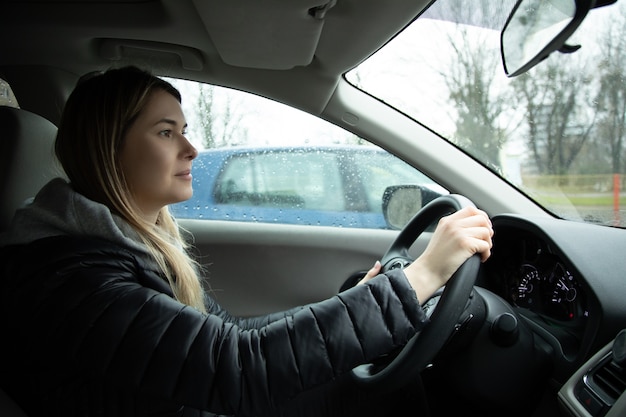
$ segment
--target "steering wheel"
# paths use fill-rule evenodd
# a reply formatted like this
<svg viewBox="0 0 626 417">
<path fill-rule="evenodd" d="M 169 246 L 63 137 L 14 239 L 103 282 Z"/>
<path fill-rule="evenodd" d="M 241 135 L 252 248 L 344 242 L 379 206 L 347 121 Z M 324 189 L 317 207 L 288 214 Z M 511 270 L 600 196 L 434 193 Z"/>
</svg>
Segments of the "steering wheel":
<svg viewBox="0 0 626 417">
<path fill-rule="evenodd" d="M 352 369 L 352 375 L 359 384 L 366 386 L 373 386 L 379 389 L 392 389 L 402 386 L 418 377 L 420 373 L 432 360 L 452 334 L 469 298 L 478 274 L 480 258 L 477 253 L 465 261 L 453 275 L 446 285 L 440 299 L 430 317 L 430 322 L 406 344 L 392 360 L 381 369 L 379 365 L 365 364 Z M 413 261 L 407 251 L 428 226 L 442 217 L 469 206 L 475 206 L 470 200 L 460 195 L 451 194 L 439 197 L 426 205 L 413 217 L 400 233 L 381 260 L 383 273 L 392 269 L 403 268 Z"/>
</svg>

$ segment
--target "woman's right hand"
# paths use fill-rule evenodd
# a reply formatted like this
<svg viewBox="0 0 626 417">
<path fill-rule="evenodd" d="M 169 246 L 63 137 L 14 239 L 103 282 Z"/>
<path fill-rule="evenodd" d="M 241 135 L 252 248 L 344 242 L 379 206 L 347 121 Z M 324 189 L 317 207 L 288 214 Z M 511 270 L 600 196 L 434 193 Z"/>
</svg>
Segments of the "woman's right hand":
<svg viewBox="0 0 626 417">
<path fill-rule="evenodd" d="M 476 253 L 480 254 L 482 262 L 486 261 L 491 253 L 493 231 L 491 221 L 485 212 L 473 207 L 468 207 L 444 217 L 440 220 L 432 237 L 424 252 L 412 263 L 404 269 L 405 274 L 416 293 L 420 303 L 424 303 L 440 288 L 445 285 L 454 272 L 470 257 Z"/>
</svg>

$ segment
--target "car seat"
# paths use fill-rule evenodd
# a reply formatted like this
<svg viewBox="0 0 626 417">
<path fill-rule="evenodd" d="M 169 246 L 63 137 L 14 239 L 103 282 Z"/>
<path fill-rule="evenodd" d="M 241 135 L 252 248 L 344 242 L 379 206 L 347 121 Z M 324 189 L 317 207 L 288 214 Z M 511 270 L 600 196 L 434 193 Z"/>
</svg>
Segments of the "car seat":
<svg viewBox="0 0 626 417">
<path fill-rule="evenodd" d="M 26 415 L 20 407 L 0 388 L 0 415 L 3 417 L 27 417 Z"/>
<path fill-rule="evenodd" d="M 28 199 L 34 197 L 37 192 L 47 181 L 63 171 L 57 169 L 53 155 L 53 145 L 57 130 L 56 126 L 46 119 L 38 115 L 22 109 L 5 105 L 0 105 L 0 126 L 3 126 L 3 132 L 0 138 L 0 232 L 6 231 L 16 209 L 23 205 Z M 0 388 L 0 417 L 27 417 L 21 408 Z"/>
<path fill-rule="evenodd" d="M 53 146 L 57 130 L 54 124 L 43 117 L 23 109 L 6 106 L 0 106 L 0 124 L 3 128 L 3 132 L 0 136 L 0 233 L 7 230 L 16 209 L 23 205 L 28 199 L 34 197 L 40 188 L 51 179 L 57 176 L 62 176 L 62 170 L 56 162 L 53 151 Z"/>
</svg>

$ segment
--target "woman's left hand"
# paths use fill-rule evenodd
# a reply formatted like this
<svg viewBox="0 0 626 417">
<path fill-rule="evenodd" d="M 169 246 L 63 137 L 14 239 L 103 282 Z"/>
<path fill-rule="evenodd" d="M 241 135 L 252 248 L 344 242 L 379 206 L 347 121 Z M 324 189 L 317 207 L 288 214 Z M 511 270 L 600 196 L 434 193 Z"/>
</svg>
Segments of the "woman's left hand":
<svg viewBox="0 0 626 417">
<path fill-rule="evenodd" d="M 381 262 L 377 260 L 374 265 L 359 282 L 358 284 L 362 284 L 368 281 L 372 278 L 380 274 L 380 272 L 382 267 Z"/>
</svg>

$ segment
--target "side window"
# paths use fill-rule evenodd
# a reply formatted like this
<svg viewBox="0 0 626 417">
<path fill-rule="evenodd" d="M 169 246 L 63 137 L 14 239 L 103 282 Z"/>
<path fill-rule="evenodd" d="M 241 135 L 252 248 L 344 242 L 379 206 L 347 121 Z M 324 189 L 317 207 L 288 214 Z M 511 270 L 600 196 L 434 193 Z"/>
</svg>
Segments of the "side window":
<svg viewBox="0 0 626 417">
<path fill-rule="evenodd" d="M 260 149 L 256 153 L 250 151 L 235 155 L 225 162 L 222 174 L 218 177 L 215 189 L 215 199 L 218 204 L 227 204 L 263 207 L 340 211 L 344 209 L 341 179 L 335 155 L 329 154 L 292 150 L 269 151 Z"/>
<path fill-rule="evenodd" d="M 182 93 L 183 110 L 189 126 L 188 138 L 200 152 L 192 167 L 194 195 L 190 200 L 169 206 L 171 211 L 176 218 L 261 222 L 323 226 L 373 228 L 387 228 L 382 211 L 382 197 L 385 189 L 391 185 L 414 184 L 426 185 L 448 193 L 420 172 L 393 155 L 334 125 L 306 113 L 260 97 L 219 87 L 169 79 Z"/>
</svg>

